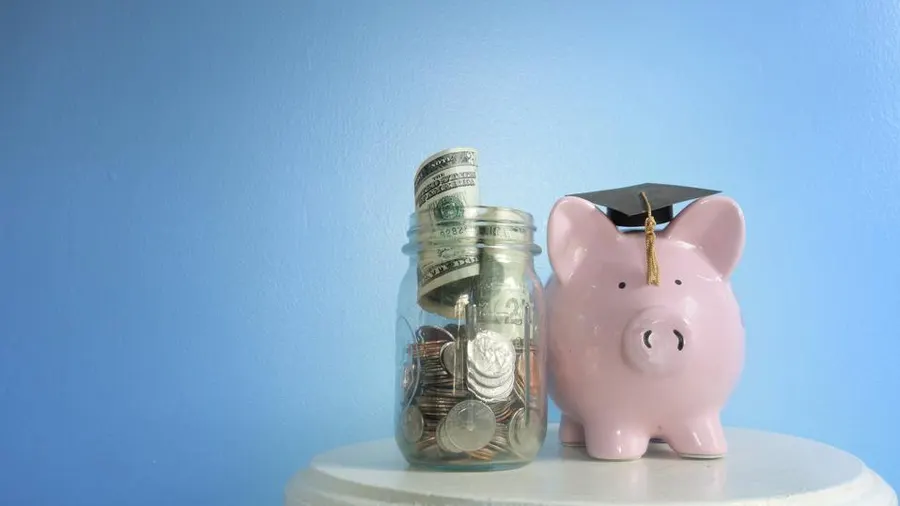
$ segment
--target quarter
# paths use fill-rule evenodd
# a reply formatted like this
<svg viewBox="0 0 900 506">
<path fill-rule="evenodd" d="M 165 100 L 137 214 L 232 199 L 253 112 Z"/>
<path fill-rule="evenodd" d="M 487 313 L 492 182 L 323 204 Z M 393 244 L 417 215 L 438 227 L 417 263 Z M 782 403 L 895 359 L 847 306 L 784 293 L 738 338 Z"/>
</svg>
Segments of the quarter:
<svg viewBox="0 0 900 506">
<path fill-rule="evenodd" d="M 501 385 L 498 387 L 486 387 L 473 382 L 466 383 L 470 391 L 478 397 L 484 401 L 489 402 L 496 402 L 506 400 L 512 392 L 514 388 L 514 383 L 511 378 L 505 385 Z"/>
<path fill-rule="evenodd" d="M 491 377 L 499 377 L 507 375 L 512 372 L 515 366 L 516 353 L 513 343 L 501 334 L 492 331 L 482 330 L 471 340 L 467 344 L 468 366 L 481 375 Z"/>
<path fill-rule="evenodd" d="M 535 454 L 541 449 L 539 420 L 535 413 L 528 413 L 524 407 L 516 411 L 509 423 L 509 442 L 513 451 L 522 457 L 529 458 Z"/>
<path fill-rule="evenodd" d="M 422 437 L 424 429 L 424 421 L 420 410 L 415 406 L 409 404 L 404 410 L 401 416 L 401 430 L 404 437 L 409 443 L 414 443 Z"/>
<path fill-rule="evenodd" d="M 455 341 L 451 341 L 446 343 L 441 347 L 440 356 L 443 367 L 446 372 L 452 375 L 456 376 L 457 368 L 457 353 L 458 348 Z"/>
<path fill-rule="evenodd" d="M 489 443 L 494 436 L 496 429 L 495 415 L 489 406 L 483 402 L 475 400 L 467 400 L 459 403 L 449 412 L 444 423 L 444 429 L 447 437 L 453 446 L 467 452 L 479 450 Z"/>
<path fill-rule="evenodd" d="M 446 430 L 446 418 L 443 418 L 438 424 L 436 431 L 436 441 L 438 446 L 444 451 L 448 453 L 461 453 L 464 451 L 459 448 L 448 438 Z"/>
<path fill-rule="evenodd" d="M 467 381 L 471 383 L 475 383 L 481 386 L 489 388 L 497 388 L 515 380 L 514 374 L 510 373 L 495 377 L 486 376 L 477 372 L 473 367 L 467 370 Z"/>
</svg>

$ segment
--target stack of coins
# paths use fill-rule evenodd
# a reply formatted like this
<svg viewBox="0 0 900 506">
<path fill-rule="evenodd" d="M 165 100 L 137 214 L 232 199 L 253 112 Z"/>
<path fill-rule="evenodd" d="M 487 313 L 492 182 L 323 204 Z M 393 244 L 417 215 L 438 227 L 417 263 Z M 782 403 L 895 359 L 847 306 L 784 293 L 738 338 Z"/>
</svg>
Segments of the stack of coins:
<svg viewBox="0 0 900 506">
<path fill-rule="evenodd" d="M 540 383 L 534 346 L 524 346 L 522 339 L 511 340 L 503 335 L 487 330 L 469 332 L 466 325 L 447 325 L 446 327 L 422 326 L 415 331 L 415 342 L 408 347 L 402 385 L 404 406 L 400 418 L 400 432 L 410 455 L 415 460 L 442 463 L 516 461 L 533 458 L 542 443 L 545 414 L 539 401 Z"/>
<path fill-rule="evenodd" d="M 534 346 L 525 351 L 521 341 L 517 341 L 516 351 L 517 355 L 515 382 L 515 390 L 517 397 L 527 403 L 532 408 L 537 409 L 541 409 L 541 404 L 540 406 L 542 386 L 540 382 L 540 370 Z"/>
</svg>

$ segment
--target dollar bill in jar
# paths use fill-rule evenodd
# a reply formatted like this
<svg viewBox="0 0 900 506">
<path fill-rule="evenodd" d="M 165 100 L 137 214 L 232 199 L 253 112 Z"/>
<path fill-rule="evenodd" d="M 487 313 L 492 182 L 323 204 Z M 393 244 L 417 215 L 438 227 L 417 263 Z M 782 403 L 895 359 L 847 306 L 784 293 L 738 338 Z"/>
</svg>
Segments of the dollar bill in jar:
<svg viewBox="0 0 900 506">
<path fill-rule="evenodd" d="M 532 309 L 533 303 L 531 295 L 531 252 L 522 250 L 522 246 L 532 243 L 532 229 L 524 224 L 516 211 L 503 208 L 488 209 L 478 227 L 478 240 L 482 245 L 479 257 L 479 274 L 473 288 L 474 302 L 477 307 L 477 318 L 479 330 L 486 330 L 503 336 L 510 340 L 520 340 L 533 334 L 525 332 L 530 321 L 527 314 Z"/>
<path fill-rule="evenodd" d="M 419 217 L 418 240 L 420 245 L 417 269 L 417 296 L 420 306 L 427 311 L 449 318 L 459 317 L 468 301 L 473 279 L 479 272 L 479 256 L 476 244 L 477 228 L 466 219 L 466 209 L 479 205 L 479 193 L 477 171 L 477 150 L 470 148 L 452 148 L 435 153 L 420 164 L 414 178 L 415 207 Z"/>
</svg>

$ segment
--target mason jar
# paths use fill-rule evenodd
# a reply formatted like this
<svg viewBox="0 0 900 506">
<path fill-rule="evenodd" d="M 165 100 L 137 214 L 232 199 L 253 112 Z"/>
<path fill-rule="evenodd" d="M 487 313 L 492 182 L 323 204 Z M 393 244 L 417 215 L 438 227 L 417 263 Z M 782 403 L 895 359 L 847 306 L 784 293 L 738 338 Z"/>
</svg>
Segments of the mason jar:
<svg viewBox="0 0 900 506">
<path fill-rule="evenodd" d="M 534 259 L 542 250 L 533 242 L 535 228 L 531 214 L 511 208 L 479 206 L 465 208 L 449 219 L 446 213 L 417 212 L 411 215 L 404 252 L 409 258 L 408 268 L 399 288 L 396 319 L 395 436 L 399 449 L 410 465 L 446 470 L 484 470 L 507 469 L 526 465 L 535 458 L 545 439 L 547 428 L 547 397 L 545 385 L 545 358 L 542 347 L 543 309 L 543 286 L 534 269 Z"/>
</svg>

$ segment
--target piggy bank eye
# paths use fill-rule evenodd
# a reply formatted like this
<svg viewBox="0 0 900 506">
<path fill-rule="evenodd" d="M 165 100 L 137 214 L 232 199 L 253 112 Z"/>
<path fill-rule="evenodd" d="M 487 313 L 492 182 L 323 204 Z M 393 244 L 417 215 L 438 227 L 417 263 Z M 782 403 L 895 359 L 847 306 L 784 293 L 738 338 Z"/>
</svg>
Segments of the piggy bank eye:
<svg viewBox="0 0 900 506">
<path fill-rule="evenodd" d="M 624 289 L 626 287 L 626 283 L 625 282 L 621 282 L 618 284 L 618 288 L 620 289 Z"/>
<path fill-rule="evenodd" d="M 675 282 L 676 285 L 681 285 L 682 283 L 683 282 L 679 279 L 676 279 Z"/>
</svg>

